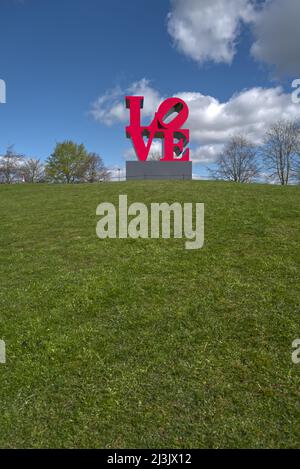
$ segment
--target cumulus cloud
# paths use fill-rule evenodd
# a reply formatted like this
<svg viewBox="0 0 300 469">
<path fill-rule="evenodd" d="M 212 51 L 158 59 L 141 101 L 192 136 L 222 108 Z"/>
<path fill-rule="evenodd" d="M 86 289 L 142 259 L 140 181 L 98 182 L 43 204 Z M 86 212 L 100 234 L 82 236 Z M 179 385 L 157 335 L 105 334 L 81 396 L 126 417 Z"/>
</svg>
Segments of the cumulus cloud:
<svg viewBox="0 0 300 469">
<path fill-rule="evenodd" d="M 195 162 L 205 164 L 209 164 L 215 161 L 218 155 L 222 151 L 223 147 L 223 144 L 214 144 L 210 145 L 203 145 L 191 150 L 191 155 L 190 153 L 191 159 Z"/>
<path fill-rule="evenodd" d="M 124 122 L 128 117 L 128 111 L 125 106 L 125 95 L 134 96 L 145 96 L 143 112 L 143 116 L 148 117 L 153 113 L 153 109 L 157 108 L 161 100 L 161 99 L 157 91 L 150 86 L 150 81 L 144 78 L 133 83 L 126 89 L 122 89 L 118 87 L 108 91 L 94 102 L 90 111 L 90 115 L 97 121 L 110 126 L 117 122 Z"/>
<path fill-rule="evenodd" d="M 280 86 L 272 88 L 263 88 L 257 87 L 246 90 L 234 95 L 227 102 L 220 102 L 217 98 L 197 93 L 176 93 L 189 104 L 190 115 L 188 124 L 191 130 L 192 140 L 206 144 L 221 143 L 225 141 L 234 133 L 244 133 L 256 143 L 259 143 L 266 127 L 273 122 L 281 118 L 297 118 L 300 114 L 300 107 L 292 103 L 291 95 L 285 93 Z"/>
<path fill-rule="evenodd" d="M 194 162 L 209 163 L 214 161 L 224 145 L 235 134 L 244 134 L 256 144 L 261 144 L 266 128 L 278 119 L 300 119 L 300 106 L 292 102 L 291 95 L 284 92 L 281 86 L 268 88 L 255 87 L 233 95 L 228 101 L 222 102 L 213 96 L 205 95 L 199 92 L 178 92 L 173 95 L 183 99 L 188 104 L 190 112 L 188 121 L 184 126 L 190 129 L 191 145 L 191 155 Z M 142 79 L 129 87 L 125 93 L 119 90 L 118 97 L 114 96 L 113 100 L 107 100 L 108 92 L 96 101 L 102 102 L 106 105 L 100 109 L 101 114 L 97 113 L 93 118 L 107 125 L 129 122 L 129 112 L 125 108 L 124 97 L 128 90 L 133 90 L 145 96 L 145 111 L 144 115 L 148 120 L 147 124 L 151 122 L 159 105 L 165 98 L 156 90 L 152 88 L 148 80 Z M 125 156 L 129 158 L 133 157 L 133 150 L 129 150 Z M 159 151 L 159 143 L 155 142 L 156 147 L 152 147 L 152 151 Z"/>
<path fill-rule="evenodd" d="M 280 74 L 300 74 L 299 52 L 300 32 L 299 24 L 300 16 L 300 0 L 267 0 L 263 2 L 259 0 L 171 0 L 171 9 L 167 19 L 167 27 L 177 49 L 182 53 L 201 64 L 208 61 L 231 64 L 236 53 L 236 47 L 243 23 L 251 26 L 254 36 L 254 42 L 251 48 L 251 53 L 256 59 L 276 67 Z"/>
<path fill-rule="evenodd" d="M 188 125 L 191 131 L 191 143 L 201 144 L 196 150 L 192 152 L 192 160 L 200 162 L 213 162 L 223 146 L 230 138 L 233 134 L 242 134 L 246 136 L 255 144 L 261 144 L 266 128 L 278 119 L 300 119 L 300 106 L 292 103 L 291 95 L 284 93 L 281 87 L 267 88 L 256 87 L 234 95 L 226 102 L 221 102 L 216 98 L 198 93 L 178 93 L 177 95 L 183 99 L 189 104 L 190 114 Z"/>
<path fill-rule="evenodd" d="M 254 28 L 256 40 L 251 50 L 254 57 L 271 65 L 275 65 L 278 71 L 283 74 L 300 74 L 299 48 L 300 38 L 300 29 L 299 25 L 300 17 L 300 0 L 268 0 L 261 12 L 257 15 Z"/>
<path fill-rule="evenodd" d="M 171 3 L 172 8 L 168 16 L 168 31 L 179 51 L 190 57 L 200 63 L 208 61 L 212 61 L 216 63 L 231 63 L 234 57 L 236 50 L 236 43 L 239 35 L 242 22 L 247 23 L 251 22 L 255 16 L 254 6 L 252 0 L 172 0 Z"/>
</svg>

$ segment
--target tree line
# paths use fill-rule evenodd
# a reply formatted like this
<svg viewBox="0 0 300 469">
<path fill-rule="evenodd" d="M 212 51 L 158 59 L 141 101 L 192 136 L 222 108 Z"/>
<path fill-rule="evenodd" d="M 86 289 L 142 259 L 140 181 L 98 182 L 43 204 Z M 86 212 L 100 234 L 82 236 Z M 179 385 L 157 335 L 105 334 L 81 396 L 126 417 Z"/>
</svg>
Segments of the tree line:
<svg viewBox="0 0 300 469">
<path fill-rule="evenodd" d="M 83 144 L 77 144 L 71 141 L 65 141 L 56 145 L 54 151 L 44 164 L 39 159 L 31 158 L 26 158 L 24 155 L 16 153 L 13 146 L 9 147 L 4 155 L 0 157 L 0 182 L 9 184 L 17 182 L 38 183 L 46 182 L 59 183 L 78 183 L 82 182 L 91 183 L 105 181 L 110 179 L 110 174 L 108 170 L 105 166 L 101 156 L 96 153 L 88 152 Z"/>
<path fill-rule="evenodd" d="M 267 130 L 261 146 L 256 145 L 244 135 L 233 135 L 225 146 L 223 150 L 217 157 L 214 169 L 208 169 L 214 179 L 218 179 L 243 183 L 248 183 L 265 177 L 273 182 L 278 182 L 282 185 L 286 185 L 292 182 L 300 182 L 300 121 L 281 120 L 276 122 Z M 77 144 L 71 141 L 66 141 L 57 144 L 52 154 L 44 164 L 38 159 L 26 158 L 22 155 L 15 152 L 13 147 L 9 147 L 6 152 L 0 159 L 0 183 L 29 182 L 27 183 L 46 182 L 62 183 L 99 182 L 109 180 L 111 176 L 100 155 L 88 152 L 83 144 Z M 159 159 L 159 155 L 155 154 L 154 159 Z"/>
<path fill-rule="evenodd" d="M 254 145 L 247 137 L 240 135 L 234 135 L 225 146 L 223 150 L 218 156 L 216 162 L 216 169 L 210 171 L 213 178 L 243 183 L 247 183 L 258 179 L 263 175 L 268 179 L 274 182 L 278 182 L 282 185 L 286 185 L 293 181 L 300 183 L 300 123 L 297 121 L 281 120 L 276 122 L 267 130 L 261 146 Z"/>
</svg>

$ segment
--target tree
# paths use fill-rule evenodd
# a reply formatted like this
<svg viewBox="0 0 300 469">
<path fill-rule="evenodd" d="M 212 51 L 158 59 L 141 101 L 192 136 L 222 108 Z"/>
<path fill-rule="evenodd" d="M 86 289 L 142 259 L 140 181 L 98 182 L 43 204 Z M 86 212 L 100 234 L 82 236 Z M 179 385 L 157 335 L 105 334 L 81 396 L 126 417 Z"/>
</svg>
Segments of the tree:
<svg viewBox="0 0 300 469">
<path fill-rule="evenodd" d="M 61 143 L 58 143 L 52 155 L 48 159 L 46 163 L 46 175 L 50 181 L 68 183 L 74 183 L 82 181 L 88 168 L 88 153 L 83 144 L 79 145 L 71 141 L 65 141 Z"/>
<path fill-rule="evenodd" d="M 299 125 L 296 121 L 280 120 L 273 124 L 269 129 L 266 134 L 262 148 L 262 153 L 266 168 L 270 172 L 270 176 L 278 179 L 281 185 L 288 185 L 291 176 L 295 175 L 297 154 L 299 151 Z"/>
<path fill-rule="evenodd" d="M 9 146 L 4 156 L 0 156 L 0 177 L 3 182 L 9 184 L 15 182 L 21 178 L 21 168 L 23 160 L 23 155 L 17 154 L 14 150 L 14 146 Z"/>
<path fill-rule="evenodd" d="M 231 137 L 230 141 L 226 144 L 222 153 L 218 157 L 216 163 L 217 167 L 216 171 L 212 171 L 214 178 L 243 183 L 251 182 L 259 174 L 259 170 L 257 162 L 256 149 L 254 145 L 245 137 L 241 135 L 238 135 Z"/>
<path fill-rule="evenodd" d="M 88 156 L 87 168 L 85 173 L 84 178 L 85 181 L 90 183 L 109 180 L 110 178 L 110 174 L 106 167 L 105 167 L 104 163 L 102 159 L 99 154 L 93 153 L 89 153 Z"/>
<path fill-rule="evenodd" d="M 25 160 L 24 164 L 22 166 L 22 174 L 23 172 L 25 182 L 32 183 L 42 182 L 44 179 L 44 168 L 42 164 L 39 159 L 27 159 L 29 160 Z"/>
<path fill-rule="evenodd" d="M 95 153 L 88 153 L 88 152 L 83 144 L 79 145 L 71 141 L 66 141 L 57 144 L 53 154 L 47 160 L 45 169 L 47 179 L 54 182 L 70 183 L 87 182 L 95 182 L 109 179 L 109 173 L 105 166 L 101 157 Z"/>
</svg>

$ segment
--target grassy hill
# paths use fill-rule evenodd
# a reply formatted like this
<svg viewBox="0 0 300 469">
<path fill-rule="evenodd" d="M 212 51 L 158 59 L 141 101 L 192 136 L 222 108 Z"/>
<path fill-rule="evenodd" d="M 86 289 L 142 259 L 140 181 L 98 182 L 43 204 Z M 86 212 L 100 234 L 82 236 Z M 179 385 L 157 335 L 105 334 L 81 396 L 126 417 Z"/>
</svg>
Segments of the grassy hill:
<svg viewBox="0 0 300 469">
<path fill-rule="evenodd" d="M 66 186 L 32 185 L 0 186 L 0 247 L 1 253 L 0 288 L 0 338 L 7 342 L 7 365 L 0 365 L 0 447 L 161 447 L 298 447 L 300 442 L 299 366 L 291 363 L 292 341 L 299 337 L 300 291 L 299 265 L 300 257 L 300 188 L 192 181 L 188 182 L 140 182 Z M 96 236 L 96 206 L 102 202 L 111 201 L 118 205 L 118 194 L 127 194 L 130 202 L 204 202 L 206 211 L 205 248 L 197 251 L 184 250 L 184 240 L 99 240 Z"/>
</svg>

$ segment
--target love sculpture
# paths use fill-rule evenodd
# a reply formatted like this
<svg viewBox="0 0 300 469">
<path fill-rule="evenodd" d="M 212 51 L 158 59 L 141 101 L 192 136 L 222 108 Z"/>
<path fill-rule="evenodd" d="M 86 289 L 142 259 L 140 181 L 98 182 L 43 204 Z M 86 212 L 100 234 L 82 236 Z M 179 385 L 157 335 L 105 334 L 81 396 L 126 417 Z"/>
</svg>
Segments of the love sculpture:
<svg viewBox="0 0 300 469">
<path fill-rule="evenodd" d="M 126 96 L 126 108 L 130 110 L 130 124 L 126 128 L 126 136 L 131 139 L 138 161 L 126 163 L 126 171 L 127 179 L 135 178 L 138 179 L 191 179 L 192 175 L 192 164 L 189 159 L 189 150 L 187 146 L 189 142 L 189 130 L 182 127 L 189 116 L 189 110 L 187 105 L 182 99 L 175 97 L 166 99 L 159 107 L 150 125 L 144 127 L 141 123 L 141 109 L 143 109 L 144 99 L 142 96 Z M 147 161 L 152 144 L 154 139 L 163 139 L 163 153 L 160 161 Z"/>
</svg>

